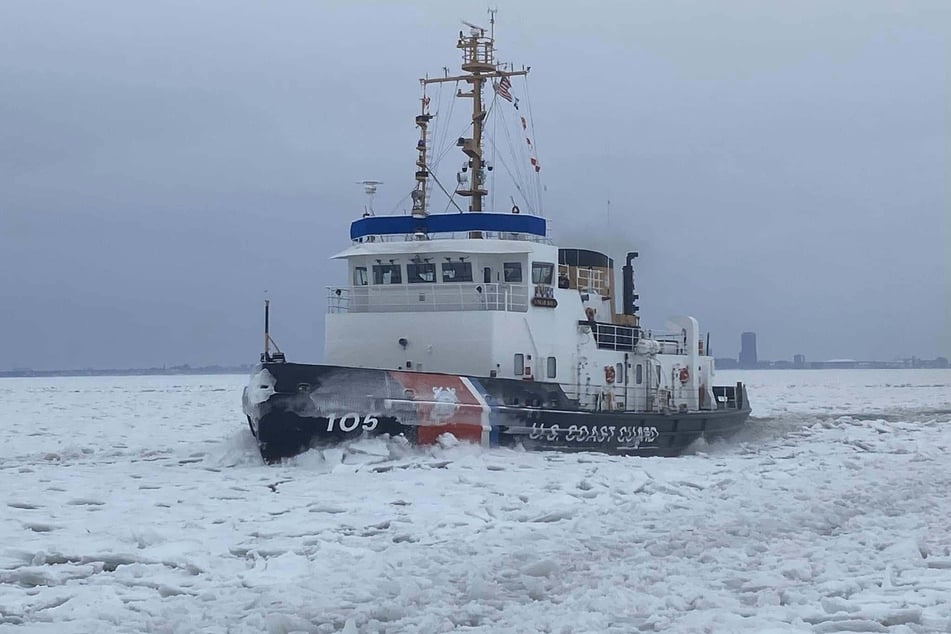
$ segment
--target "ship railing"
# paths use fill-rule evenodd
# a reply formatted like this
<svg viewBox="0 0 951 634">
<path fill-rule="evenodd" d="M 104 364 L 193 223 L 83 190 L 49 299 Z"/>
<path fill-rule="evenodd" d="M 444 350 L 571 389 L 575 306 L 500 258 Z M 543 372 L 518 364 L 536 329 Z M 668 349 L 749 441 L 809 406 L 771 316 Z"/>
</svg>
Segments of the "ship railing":
<svg viewBox="0 0 951 634">
<path fill-rule="evenodd" d="M 737 394 L 737 386 L 713 386 L 712 388 L 715 400 L 717 405 L 717 409 L 738 409 Z"/>
<path fill-rule="evenodd" d="M 488 311 L 527 312 L 529 304 L 528 285 L 505 283 L 471 283 L 408 284 L 398 285 L 377 285 L 342 287 L 328 287 L 328 313 L 432 312 L 445 311 Z"/>
<path fill-rule="evenodd" d="M 680 355 L 685 354 L 685 347 L 683 335 L 679 333 L 662 333 L 630 326 L 584 320 L 580 320 L 578 324 L 579 328 L 586 329 L 592 333 L 599 349 L 604 349 L 622 351 L 633 351 L 638 341 L 642 338 L 651 339 L 659 345 L 658 353 Z"/>
<path fill-rule="evenodd" d="M 604 283 L 603 275 L 601 270 L 589 268 L 577 268 L 578 289 L 585 291 L 597 292 L 602 295 L 606 295 L 606 287 Z"/>
<path fill-rule="evenodd" d="M 603 296 L 609 296 L 610 292 L 605 280 L 605 277 L 602 270 L 591 268 L 573 267 L 563 264 L 559 264 L 559 279 L 566 279 L 571 280 L 571 274 L 568 268 L 573 268 L 575 273 L 574 285 L 572 286 L 583 292 L 592 292 L 597 293 Z"/>
<path fill-rule="evenodd" d="M 580 328 L 588 328 L 594 338 L 599 349 L 622 351 L 633 351 L 640 337 L 640 328 L 628 326 L 582 320 L 578 322 Z"/>
</svg>

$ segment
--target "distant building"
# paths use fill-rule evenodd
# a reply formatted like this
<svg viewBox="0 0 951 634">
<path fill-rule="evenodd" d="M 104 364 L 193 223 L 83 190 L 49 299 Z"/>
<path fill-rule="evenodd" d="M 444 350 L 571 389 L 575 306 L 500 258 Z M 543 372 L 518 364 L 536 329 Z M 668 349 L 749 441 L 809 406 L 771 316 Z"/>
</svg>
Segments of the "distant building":
<svg viewBox="0 0 951 634">
<path fill-rule="evenodd" d="M 806 367 L 805 355 L 801 354 L 795 354 L 793 361 L 793 366 L 796 368 L 802 368 Z"/>
<path fill-rule="evenodd" d="M 741 335 L 741 349 L 739 355 L 739 366 L 742 368 L 752 368 L 757 367 L 756 332 L 743 332 Z"/>
<path fill-rule="evenodd" d="M 918 358 L 913 356 L 911 359 L 905 359 L 903 362 L 904 367 L 915 368 L 949 368 L 949 362 L 947 358 L 940 356 L 932 360 Z"/>
</svg>

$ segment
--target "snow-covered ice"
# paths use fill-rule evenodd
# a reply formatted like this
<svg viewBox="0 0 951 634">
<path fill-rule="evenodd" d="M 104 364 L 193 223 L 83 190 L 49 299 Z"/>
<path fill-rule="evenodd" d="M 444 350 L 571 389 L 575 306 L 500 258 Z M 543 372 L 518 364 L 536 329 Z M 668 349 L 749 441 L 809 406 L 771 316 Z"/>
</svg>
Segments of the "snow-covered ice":
<svg viewBox="0 0 951 634">
<path fill-rule="evenodd" d="M 951 370 L 905 371 L 778 371 L 717 374 L 721 383 L 746 379 L 755 414 L 748 429 L 730 441 L 696 447 L 692 455 L 670 459 L 487 450 L 450 440 L 424 450 L 378 439 L 307 453 L 277 466 L 263 466 L 239 410 L 244 376 L 0 379 L 0 631 L 33 632 L 584 632 L 951 632 Z"/>
</svg>

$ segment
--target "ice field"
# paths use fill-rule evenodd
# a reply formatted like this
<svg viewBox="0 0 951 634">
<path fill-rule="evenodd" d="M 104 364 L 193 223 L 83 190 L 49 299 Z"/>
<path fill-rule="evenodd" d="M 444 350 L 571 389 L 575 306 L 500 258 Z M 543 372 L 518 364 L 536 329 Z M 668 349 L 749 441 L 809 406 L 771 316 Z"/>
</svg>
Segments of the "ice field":
<svg viewBox="0 0 951 634">
<path fill-rule="evenodd" d="M 0 395 L 0 632 L 362 632 L 951 632 L 951 370 L 866 371 L 719 372 L 718 383 L 746 380 L 754 410 L 749 429 L 730 441 L 696 447 L 694 454 L 678 458 L 622 458 L 593 454 L 530 453 L 446 443 L 421 449 L 378 440 L 304 454 L 279 466 L 263 466 L 239 408 L 244 376 L 1 379 Z"/>
</svg>

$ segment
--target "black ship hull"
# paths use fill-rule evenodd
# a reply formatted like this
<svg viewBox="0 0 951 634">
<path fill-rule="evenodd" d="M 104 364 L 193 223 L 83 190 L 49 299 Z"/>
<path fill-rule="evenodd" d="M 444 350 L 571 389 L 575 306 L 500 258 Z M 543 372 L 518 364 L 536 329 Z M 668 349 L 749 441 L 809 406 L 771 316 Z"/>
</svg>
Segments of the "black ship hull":
<svg viewBox="0 0 951 634">
<path fill-rule="evenodd" d="M 328 446 L 352 439 L 385 435 L 405 437 L 411 444 L 433 444 L 443 434 L 450 433 L 460 440 L 475 442 L 485 446 L 520 446 L 532 450 L 591 451 L 640 456 L 672 456 L 680 454 L 697 439 L 723 437 L 736 432 L 746 421 L 750 412 L 744 385 L 715 387 L 716 409 L 693 411 L 595 411 L 579 408 L 558 384 L 533 381 L 290 363 L 263 363 L 256 368 L 243 396 L 243 408 L 264 460 L 272 463 L 315 447 Z"/>
</svg>

